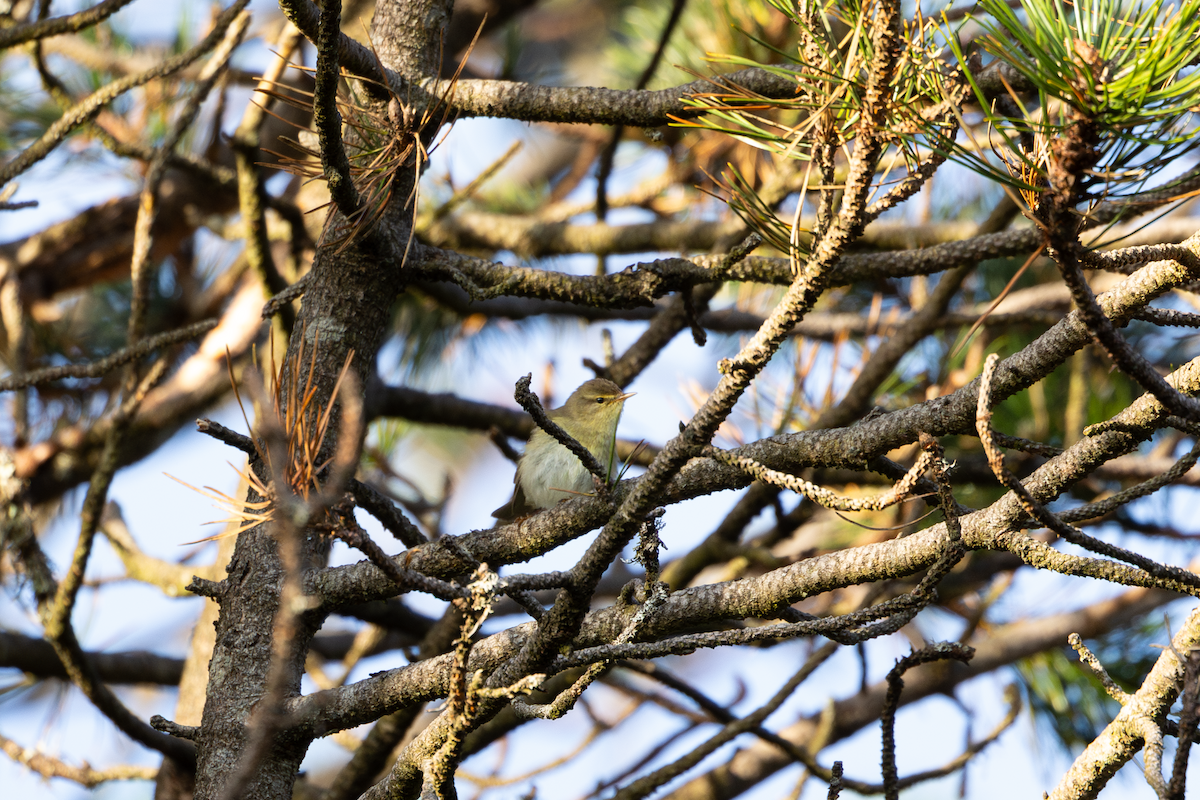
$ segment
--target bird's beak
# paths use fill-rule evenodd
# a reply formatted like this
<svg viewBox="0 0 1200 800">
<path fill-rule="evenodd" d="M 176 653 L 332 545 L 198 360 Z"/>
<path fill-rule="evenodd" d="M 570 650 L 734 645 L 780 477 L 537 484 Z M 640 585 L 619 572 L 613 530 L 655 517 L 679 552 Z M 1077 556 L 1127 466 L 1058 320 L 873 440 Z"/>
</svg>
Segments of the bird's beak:
<svg viewBox="0 0 1200 800">
<path fill-rule="evenodd" d="M 637 394 L 632 392 L 630 393 L 625 393 L 617 397 L 616 400 L 619 402 L 623 402 L 629 398 Z"/>
</svg>

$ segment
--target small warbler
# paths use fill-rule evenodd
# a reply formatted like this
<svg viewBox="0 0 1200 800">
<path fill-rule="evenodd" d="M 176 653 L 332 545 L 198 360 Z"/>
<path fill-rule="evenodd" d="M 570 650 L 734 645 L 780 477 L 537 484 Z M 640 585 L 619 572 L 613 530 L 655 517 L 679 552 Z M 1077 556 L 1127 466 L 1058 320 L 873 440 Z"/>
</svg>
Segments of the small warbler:
<svg viewBox="0 0 1200 800">
<path fill-rule="evenodd" d="M 516 485 L 512 499 L 492 513 L 499 520 L 510 520 L 526 516 L 539 509 L 552 507 L 563 499 L 593 492 L 594 486 L 592 475 L 575 455 L 543 430 L 536 428 L 531 435 L 517 469 L 514 481 Z M 587 449 L 606 470 L 608 479 L 612 479 L 615 463 L 615 441 L 617 425 L 625 402 L 634 393 L 626 393 L 616 384 L 608 380 L 596 378 L 584 383 L 574 391 L 562 407 L 548 411 L 547 416 Z"/>
</svg>

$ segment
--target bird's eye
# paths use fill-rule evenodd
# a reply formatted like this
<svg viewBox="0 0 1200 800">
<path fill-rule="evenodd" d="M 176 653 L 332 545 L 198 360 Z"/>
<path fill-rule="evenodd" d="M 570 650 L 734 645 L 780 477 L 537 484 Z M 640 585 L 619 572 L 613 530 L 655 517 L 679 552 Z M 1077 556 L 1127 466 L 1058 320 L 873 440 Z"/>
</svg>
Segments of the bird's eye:
<svg viewBox="0 0 1200 800">
<path fill-rule="evenodd" d="M 605 402 L 605 398 L 601 397 L 597 397 L 596 400 L 597 404 L 602 404 Z"/>
</svg>

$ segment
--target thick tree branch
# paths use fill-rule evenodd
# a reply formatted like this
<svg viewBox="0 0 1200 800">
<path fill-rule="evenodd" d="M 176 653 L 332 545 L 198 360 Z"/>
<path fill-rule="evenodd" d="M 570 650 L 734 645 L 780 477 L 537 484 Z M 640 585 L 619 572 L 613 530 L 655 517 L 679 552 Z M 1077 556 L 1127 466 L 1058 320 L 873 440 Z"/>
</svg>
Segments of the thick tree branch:
<svg viewBox="0 0 1200 800">
<path fill-rule="evenodd" d="M 1118 628 L 1176 598 L 1174 594 L 1134 589 L 1116 598 L 1073 611 L 1001 626 L 985 637 L 978 636 L 971 641 L 976 653 L 969 665 L 953 665 L 950 669 L 929 664 L 911 671 L 906 675 L 902 705 L 908 705 L 936 693 L 949 693 L 965 681 L 1049 648 L 1063 645 L 1071 631 L 1079 632 L 1086 637 L 1093 637 Z M 770 744 L 756 742 L 736 753 L 728 762 L 685 784 L 667 796 L 668 800 L 729 800 L 743 793 L 778 771 L 795 762 Z M 834 702 L 831 714 L 833 729 L 828 732 L 827 742 L 837 742 L 878 720 L 887 689 L 886 681 L 869 686 L 866 691 Z M 801 747 L 807 747 L 822 728 L 819 716 L 810 716 L 779 732 L 781 736 Z"/>
<path fill-rule="evenodd" d="M 1115 773 L 1136 754 L 1145 741 L 1145 725 L 1159 726 L 1180 692 L 1186 667 L 1186 656 L 1200 645 L 1200 609 L 1193 609 L 1180 630 L 1174 637 L 1169 647 L 1164 648 L 1150 673 L 1115 718 L 1076 760 L 1049 797 L 1053 800 L 1085 800 L 1096 797 Z"/>
<path fill-rule="evenodd" d="M 183 661 L 143 651 L 117 653 L 87 652 L 86 656 L 99 678 L 106 683 L 125 684 L 148 683 L 164 685 L 175 685 L 179 682 L 183 666 Z M 0 632 L 0 666 L 15 668 L 39 677 L 66 679 L 68 674 L 50 644 L 41 639 L 14 633 Z"/>
</svg>

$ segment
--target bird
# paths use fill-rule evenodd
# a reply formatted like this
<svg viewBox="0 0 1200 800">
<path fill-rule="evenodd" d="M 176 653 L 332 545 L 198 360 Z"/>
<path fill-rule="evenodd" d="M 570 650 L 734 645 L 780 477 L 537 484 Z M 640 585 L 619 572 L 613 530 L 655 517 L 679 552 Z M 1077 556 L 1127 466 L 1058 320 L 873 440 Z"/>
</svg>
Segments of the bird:
<svg viewBox="0 0 1200 800">
<path fill-rule="evenodd" d="M 515 487 L 512 498 L 491 514 L 503 522 L 525 517 L 541 509 L 552 507 L 562 500 L 592 492 L 594 488 L 593 477 L 577 456 L 540 428 L 535 428 L 520 459 L 514 479 Z M 561 407 L 548 411 L 547 416 L 587 449 L 605 469 L 610 480 L 614 471 L 616 429 L 626 400 L 636 393 L 625 393 L 622 388 L 610 380 L 595 377 L 578 387 Z"/>
</svg>

